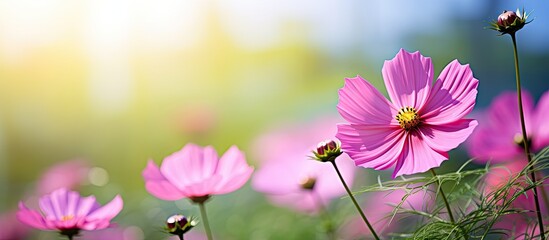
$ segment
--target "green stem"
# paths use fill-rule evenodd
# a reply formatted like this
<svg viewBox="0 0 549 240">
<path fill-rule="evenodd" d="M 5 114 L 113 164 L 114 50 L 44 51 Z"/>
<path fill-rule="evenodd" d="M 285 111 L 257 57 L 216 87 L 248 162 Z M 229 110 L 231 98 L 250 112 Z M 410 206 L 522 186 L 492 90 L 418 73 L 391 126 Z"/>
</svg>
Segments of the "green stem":
<svg viewBox="0 0 549 240">
<path fill-rule="evenodd" d="M 67 235 L 68 239 L 71 240 L 73 239 L 73 235 Z"/>
<path fill-rule="evenodd" d="M 376 240 L 380 239 L 371 225 L 367 219 L 365 215 L 361 209 L 353 195 L 342 176 L 335 162 L 335 160 L 331 160 L 333 161 L 330 161 L 334 167 L 344 187 L 351 199 L 357 210 L 366 224 L 369 229 Z"/>
<path fill-rule="evenodd" d="M 184 240 L 184 238 L 183 234 L 179 234 L 176 236 L 178 236 L 180 240 Z"/>
<path fill-rule="evenodd" d="M 320 207 L 320 214 L 326 223 L 326 232 L 328 239 L 332 240 L 336 240 L 336 234 L 334 230 L 333 222 L 327 210 L 322 201 L 321 197 L 315 191 L 311 190 L 310 192 L 311 196 L 314 200 Z"/>
<path fill-rule="evenodd" d="M 204 202 L 200 202 L 202 203 L 199 203 L 199 206 L 203 222 L 204 222 L 204 225 L 207 237 L 208 240 L 213 240 L 212 234 L 211 231 L 208 220 L 205 207 Z"/>
<path fill-rule="evenodd" d="M 546 206 L 549 206 L 549 199 L 547 195 L 547 190 L 546 192 L 545 187 L 542 187 L 541 190 L 541 194 L 544 201 L 544 203 L 546 207 L 546 214 L 549 214 L 549 207 Z"/>
<path fill-rule="evenodd" d="M 448 212 L 450 219 L 453 224 L 455 224 L 455 220 L 449 204 L 445 194 L 442 188 L 442 185 L 440 180 L 437 176 L 436 172 L 431 168 L 430 170 L 433 176 L 437 178 L 437 183 L 438 181 L 440 195 L 442 196 L 444 202 Z"/>
<path fill-rule="evenodd" d="M 532 161 L 531 157 L 529 143 L 527 135 L 524 117 L 522 101 L 520 76 L 519 65 L 518 53 L 517 49 L 515 33 L 512 33 L 511 36 L 513 44 L 514 56 L 515 67 L 516 77 L 517 93 L 518 97 L 519 113 L 521 122 L 521 126 L 524 148 L 525 154 L 528 160 L 529 165 Z M 537 187 L 534 187 L 533 190 L 537 216 L 541 239 L 545 239 L 545 235 L 544 228 L 538 194 Z M 535 170 L 532 164 L 530 167 L 530 174 L 533 182 L 536 183 L 536 179 Z"/>
</svg>

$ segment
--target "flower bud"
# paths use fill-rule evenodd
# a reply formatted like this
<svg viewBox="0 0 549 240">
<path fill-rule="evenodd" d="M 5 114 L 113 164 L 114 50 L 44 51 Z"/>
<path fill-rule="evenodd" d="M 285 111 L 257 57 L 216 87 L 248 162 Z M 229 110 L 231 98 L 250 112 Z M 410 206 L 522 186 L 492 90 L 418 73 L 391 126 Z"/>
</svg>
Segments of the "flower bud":
<svg viewBox="0 0 549 240">
<path fill-rule="evenodd" d="M 176 235 L 181 235 L 185 233 L 195 226 L 197 224 L 192 217 L 188 220 L 185 216 L 178 214 L 171 216 L 166 220 L 166 228 L 169 233 Z"/>
<path fill-rule="evenodd" d="M 318 144 L 316 151 L 313 151 L 314 157 L 311 157 L 314 159 L 323 162 L 334 161 L 338 156 L 342 154 L 342 153 L 341 149 L 338 143 L 332 140 L 327 140 Z"/>
<path fill-rule="evenodd" d="M 525 12 L 517 9 L 517 12 L 511 11 L 506 10 L 498 16 L 497 21 L 493 21 L 491 24 L 491 29 L 498 31 L 503 34 L 513 34 L 519 30 L 527 24 L 527 20 L 528 16 Z"/>
<path fill-rule="evenodd" d="M 514 23 L 517 18 L 516 12 L 504 10 L 503 13 L 498 16 L 498 20 L 497 21 L 499 26 L 501 27 L 505 27 L 509 26 Z"/>
</svg>

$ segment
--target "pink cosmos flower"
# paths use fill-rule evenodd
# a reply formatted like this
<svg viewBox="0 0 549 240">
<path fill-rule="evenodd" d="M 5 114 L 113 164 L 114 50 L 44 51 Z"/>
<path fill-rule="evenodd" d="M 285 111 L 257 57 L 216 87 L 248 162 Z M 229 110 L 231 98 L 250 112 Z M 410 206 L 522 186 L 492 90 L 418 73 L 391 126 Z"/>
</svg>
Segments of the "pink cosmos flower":
<svg viewBox="0 0 549 240">
<path fill-rule="evenodd" d="M 535 212 L 531 212 L 535 209 L 535 201 L 532 191 L 527 191 L 524 193 L 517 197 L 518 198 L 511 203 L 511 208 L 515 209 L 532 210 L 532 211 L 523 213 L 507 214 L 500 217 L 499 221 L 495 224 L 494 228 L 499 229 L 506 229 L 510 235 L 507 237 L 514 239 L 529 239 L 535 235 L 539 235 L 539 229 L 537 226 L 536 216 Z M 511 178 L 516 176 L 527 164 L 527 160 L 518 160 L 502 164 L 498 167 L 491 168 L 490 172 L 486 176 L 485 181 L 486 185 L 485 190 L 487 192 L 494 190 L 509 182 Z M 541 210 L 543 215 L 548 214 L 548 207 L 541 200 Z M 549 186 L 546 181 L 541 187 L 545 188 L 545 192 L 549 192 Z"/>
<path fill-rule="evenodd" d="M 478 123 L 474 120 L 462 118 L 474 108 L 477 91 L 478 80 L 474 78 L 468 65 L 461 65 L 456 59 L 444 68 L 432 87 L 431 83 L 433 78 L 433 66 L 430 58 L 422 56 L 419 52 L 411 53 L 401 49 L 394 59 L 385 62 L 382 71 L 385 84 L 391 101 L 387 100 L 373 85 L 359 76 L 346 79 L 345 85 L 339 92 L 338 111 L 348 123 L 338 125 L 337 138 L 341 139 L 343 151 L 349 154 L 356 164 L 363 167 L 381 170 L 396 165 L 393 175 L 395 177 L 405 174 L 424 172 L 434 167 L 440 166 L 441 162 L 448 159 L 448 151 L 455 148 L 469 136 Z"/>
<path fill-rule="evenodd" d="M 270 201 L 276 205 L 290 208 L 299 211 L 309 213 L 315 213 L 321 208 L 328 205 L 332 199 L 343 196 L 346 192 L 331 164 L 310 159 L 311 152 L 316 149 L 316 145 L 322 140 L 333 137 L 336 131 L 336 124 L 340 120 L 329 117 L 326 119 L 315 121 L 306 125 L 288 126 L 269 132 L 258 139 L 256 145 L 257 158 L 261 161 L 261 165 L 252 180 L 252 187 L 257 191 L 265 193 Z M 341 155 L 336 161 L 346 182 L 352 186 L 355 167 L 352 161 L 345 155 Z"/>
<path fill-rule="evenodd" d="M 249 178 L 254 169 L 246 163 L 244 155 L 236 146 L 232 146 L 220 159 L 212 146 L 202 147 L 189 143 L 181 150 L 165 158 L 160 168 L 151 160 L 148 163 L 142 174 L 145 180 L 146 188 L 149 193 L 158 198 L 170 201 L 185 198 L 196 198 L 207 197 L 211 195 L 228 193 L 236 190 L 243 186 Z"/>
<path fill-rule="evenodd" d="M 474 157 L 475 161 L 483 163 L 491 161 L 496 163 L 514 161 L 520 159 L 525 159 L 524 152 L 522 145 L 522 133 L 519 116 L 517 96 L 516 92 L 505 92 L 495 98 L 487 110 L 481 113 L 479 128 L 472 135 L 467 144 L 470 155 Z M 523 91 L 522 95 L 523 101 L 523 106 L 527 135 L 529 139 L 530 147 L 533 152 L 537 152 L 545 147 L 549 146 L 549 124 L 547 124 L 547 112 L 549 112 L 549 91 L 543 94 L 536 108 L 534 108 L 533 100 L 528 92 Z"/>
<path fill-rule="evenodd" d="M 398 213 L 393 217 L 393 210 L 403 201 L 403 197 L 407 194 L 404 190 L 395 190 L 390 192 L 374 192 L 367 197 L 363 208 L 364 212 L 368 213 L 368 217 L 372 223 L 373 227 L 378 234 L 384 235 L 396 231 L 409 229 L 415 225 L 410 226 L 411 214 Z M 429 212 L 434 206 L 435 201 L 434 196 L 427 191 L 420 191 L 410 194 L 399 208 L 399 211 L 408 210 L 415 210 Z M 358 216 L 353 216 L 343 227 L 342 232 L 344 239 L 365 239 L 365 237 L 371 237 L 371 231 L 367 228 L 362 219 Z"/>
<path fill-rule="evenodd" d="M 42 195 L 49 193 L 57 189 L 62 188 L 66 188 L 72 190 L 80 186 L 87 181 L 88 173 L 90 169 L 89 164 L 82 160 L 72 160 L 57 164 L 51 167 L 43 173 L 37 185 L 37 192 Z"/>
<path fill-rule="evenodd" d="M 17 217 L 21 222 L 38 229 L 45 230 L 57 230 L 66 235 L 75 235 L 81 230 L 95 230 L 107 228 L 111 225 L 110 221 L 120 212 L 123 206 L 123 202 L 119 194 L 109 203 L 101 207 L 96 201 L 95 196 L 81 197 L 78 192 L 68 191 L 65 187 L 52 192 L 51 194 L 45 195 L 39 199 L 39 204 L 42 214 L 38 211 L 27 208 L 23 202 L 19 202 L 19 210 L 17 213 Z"/>
</svg>

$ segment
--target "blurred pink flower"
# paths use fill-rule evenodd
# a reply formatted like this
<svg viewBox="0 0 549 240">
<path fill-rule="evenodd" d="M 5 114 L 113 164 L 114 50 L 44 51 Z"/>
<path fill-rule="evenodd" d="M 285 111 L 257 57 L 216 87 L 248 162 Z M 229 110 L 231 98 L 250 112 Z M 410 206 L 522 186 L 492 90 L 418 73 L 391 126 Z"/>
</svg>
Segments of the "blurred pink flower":
<svg viewBox="0 0 549 240">
<path fill-rule="evenodd" d="M 110 202 L 102 207 L 97 203 L 94 196 L 85 197 L 81 197 L 78 192 L 68 191 L 65 187 L 54 191 L 50 194 L 42 196 L 39 200 L 39 205 L 43 214 L 37 211 L 27 208 L 23 202 L 19 202 L 19 210 L 17 213 L 17 217 L 21 222 L 38 229 L 45 230 L 58 230 L 62 233 L 78 233 L 79 230 L 94 230 L 107 228 L 111 225 L 110 221 L 120 212 L 123 206 L 123 202 L 119 194 Z"/>
<path fill-rule="evenodd" d="M 508 230 L 511 235 L 507 236 L 513 239 L 529 239 L 534 235 L 531 234 L 535 233 L 535 235 L 539 234 L 539 229 L 537 226 L 536 216 L 535 212 L 527 212 L 523 213 L 508 214 L 501 216 L 499 221 L 495 224 L 494 228 Z M 484 191 L 487 193 L 496 189 L 507 183 L 521 171 L 527 164 L 527 160 L 519 160 L 502 164 L 500 166 L 491 168 L 485 179 L 486 186 Z M 510 208 L 535 211 L 535 201 L 532 191 L 527 191 L 519 196 L 513 201 Z M 542 200 L 541 205 L 541 210 L 544 215 L 548 213 L 548 209 Z M 549 187 L 546 183 L 542 186 L 546 192 L 549 192 Z M 513 189 L 509 195 L 510 198 L 514 193 Z M 531 236 L 528 238 L 525 235 Z"/>
<path fill-rule="evenodd" d="M 324 206 L 328 205 L 331 200 L 346 194 L 345 190 L 331 164 L 309 159 L 319 141 L 329 138 L 333 138 L 336 130 L 336 124 L 340 119 L 329 118 L 307 124 L 277 129 L 262 136 L 257 140 L 256 145 L 257 158 L 261 161 L 261 166 L 255 174 L 252 180 L 252 185 L 255 190 L 267 194 L 270 201 L 279 206 L 283 206 L 303 212 L 314 213 Z M 352 186 L 355 167 L 352 161 L 346 155 L 342 155 L 336 160 L 346 182 Z"/>
<path fill-rule="evenodd" d="M 397 213 L 393 218 L 393 210 L 403 201 L 403 197 L 407 194 L 404 190 L 397 190 L 389 192 L 374 192 L 366 198 L 366 202 L 363 208 L 368 217 L 372 223 L 373 227 L 378 234 L 385 235 L 394 231 L 403 230 L 412 226 L 400 225 L 403 224 L 409 224 L 410 217 L 414 215 L 403 213 Z M 418 191 L 408 196 L 405 201 L 400 207 L 400 211 L 405 210 L 416 210 L 428 212 L 433 208 L 435 203 L 434 196 L 427 191 Z M 342 232 L 344 239 L 364 239 L 372 236 L 370 231 L 359 216 L 353 216 L 343 227 Z"/>
<path fill-rule="evenodd" d="M 193 198 L 206 197 L 210 195 L 229 193 L 236 190 L 244 185 L 249 178 L 254 169 L 246 163 L 244 155 L 236 146 L 232 146 L 220 159 L 213 147 L 209 146 L 203 148 L 194 144 L 189 143 L 181 150 L 165 158 L 160 168 L 151 160 L 148 163 L 142 174 L 145 180 L 146 188 L 149 193 L 158 198 L 171 201 L 183 198 Z"/>
<path fill-rule="evenodd" d="M 218 122 L 218 113 L 215 108 L 207 104 L 201 103 L 192 103 L 186 106 L 175 113 L 174 122 L 175 120 L 175 128 L 185 135 L 190 135 L 196 137 L 200 137 L 209 133 L 217 126 Z"/>
<path fill-rule="evenodd" d="M 486 111 L 480 114 L 480 124 L 478 128 L 471 136 L 467 144 L 470 155 L 478 162 L 484 163 L 488 161 L 497 162 L 507 162 L 525 158 L 523 147 L 519 144 L 522 140 L 522 133 L 518 109 L 517 95 L 516 92 L 505 92 L 496 97 Z M 547 124 L 547 112 L 549 112 L 549 91 L 542 96 L 536 108 L 534 109 L 533 99 L 528 92 L 523 91 L 522 95 L 523 101 L 523 107 L 527 133 L 529 140 L 531 151 L 536 152 L 549 145 L 549 124 Z"/>
<path fill-rule="evenodd" d="M 430 58 L 422 56 L 419 52 L 409 53 L 401 49 L 394 59 L 385 62 L 382 70 L 385 83 L 391 102 L 386 99 L 374 86 L 359 76 L 346 79 L 345 85 L 339 92 L 338 110 L 341 116 L 350 123 L 338 125 L 337 137 L 341 140 L 343 151 L 349 154 L 358 166 L 379 170 L 386 169 L 396 164 L 392 177 L 422 172 L 440 166 L 441 162 L 448 159 L 448 152 L 467 139 L 478 123 L 474 120 L 462 118 L 474 108 L 477 91 L 478 80 L 474 78 L 468 65 L 461 65 L 456 59 L 444 68 L 432 87 L 433 67 Z"/>
<path fill-rule="evenodd" d="M 16 214 L 15 212 L 7 212 L 9 213 L 4 213 L 0 215 L 0 240 L 21 240 L 25 239 L 29 234 L 30 229 L 26 226 L 17 221 Z"/>
<path fill-rule="evenodd" d="M 82 160 L 73 160 L 60 163 L 53 166 L 44 172 L 38 182 L 37 188 L 37 192 L 40 196 L 51 192 L 57 189 L 62 188 L 66 188 L 72 190 L 80 186 L 87 181 L 88 171 L 90 170 L 90 166 L 86 162 Z"/>
</svg>

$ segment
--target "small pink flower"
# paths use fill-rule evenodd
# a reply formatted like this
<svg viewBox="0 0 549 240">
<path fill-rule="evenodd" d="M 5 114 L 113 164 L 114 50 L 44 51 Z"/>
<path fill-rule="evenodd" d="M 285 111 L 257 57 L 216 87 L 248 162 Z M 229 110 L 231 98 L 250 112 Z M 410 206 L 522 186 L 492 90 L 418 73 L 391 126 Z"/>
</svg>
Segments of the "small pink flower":
<svg viewBox="0 0 549 240">
<path fill-rule="evenodd" d="M 332 165 L 311 159 L 311 151 L 315 150 L 319 141 L 332 137 L 335 133 L 335 124 L 340 120 L 331 118 L 326 120 L 314 121 L 306 125 L 286 126 L 269 132 L 258 139 L 256 147 L 257 157 L 262 163 L 252 180 L 252 187 L 257 191 L 265 193 L 270 201 L 276 205 L 290 208 L 304 213 L 315 213 L 323 206 L 327 206 L 332 199 L 343 196 L 346 192 Z M 341 155 L 336 161 L 346 182 L 352 186 L 355 167 L 352 161 L 345 155 Z"/>
<path fill-rule="evenodd" d="M 443 161 L 448 159 L 448 152 L 467 139 L 478 123 L 474 120 L 462 118 L 474 108 L 477 91 L 478 80 L 474 78 L 468 65 L 461 65 L 456 59 L 444 68 L 432 87 L 433 67 L 430 58 L 422 56 L 419 52 L 411 53 L 401 49 L 394 59 L 385 62 L 382 72 L 391 102 L 368 82 L 360 77 L 346 79 L 345 85 L 339 92 L 338 111 L 348 123 L 338 125 L 337 136 L 342 143 L 342 150 L 349 154 L 358 166 L 380 170 L 387 169 L 396 164 L 392 177 L 423 172 L 440 165 Z"/>
<path fill-rule="evenodd" d="M 82 185 L 87 181 L 88 173 L 91 167 L 85 161 L 81 160 L 72 160 L 60 163 L 59 163 L 51 167 L 44 172 L 38 182 L 37 187 L 37 192 L 42 195 L 49 193 L 57 189 L 62 188 L 66 188 L 72 190 Z"/>
<path fill-rule="evenodd" d="M 165 158 L 160 168 L 151 160 L 148 163 L 142 174 L 145 180 L 146 188 L 149 193 L 158 198 L 170 201 L 186 198 L 206 198 L 211 195 L 222 194 L 228 193 L 236 190 L 243 186 L 249 178 L 254 169 L 246 163 L 244 155 L 236 146 L 232 146 L 220 159 L 213 147 L 209 146 L 203 148 L 194 144 L 189 143 L 181 150 Z"/>
<path fill-rule="evenodd" d="M 23 202 L 19 202 L 19 210 L 17 213 L 17 217 L 21 222 L 38 229 L 45 230 L 57 230 L 66 235 L 75 235 L 81 230 L 95 230 L 107 228 L 111 225 L 110 221 L 122 210 L 123 202 L 119 194 L 110 202 L 102 207 L 97 203 L 94 196 L 84 197 L 80 196 L 78 192 L 68 191 L 65 187 L 54 191 L 50 194 L 43 196 L 39 199 L 39 204 L 42 214 L 38 211 L 27 208 Z"/>
<path fill-rule="evenodd" d="M 519 115 L 517 95 L 516 92 L 505 92 L 495 98 L 487 110 L 481 113 L 480 124 L 467 143 L 468 151 L 475 161 L 482 163 L 489 161 L 497 163 L 503 162 L 507 162 L 525 158 L 524 154 L 522 134 Z M 530 150 L 537 152 L 545 147 L 549 146 L 549 124 L 547 124 L 547 112 L 549 112 L 549 91 L 542 96 L 536 108 L 534 108 L 533 99 L 527 92 L 523 91 L 522 94 L 524 115 Z"/>
</svg>

